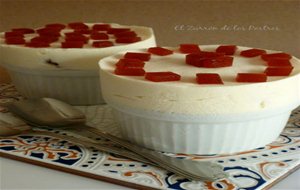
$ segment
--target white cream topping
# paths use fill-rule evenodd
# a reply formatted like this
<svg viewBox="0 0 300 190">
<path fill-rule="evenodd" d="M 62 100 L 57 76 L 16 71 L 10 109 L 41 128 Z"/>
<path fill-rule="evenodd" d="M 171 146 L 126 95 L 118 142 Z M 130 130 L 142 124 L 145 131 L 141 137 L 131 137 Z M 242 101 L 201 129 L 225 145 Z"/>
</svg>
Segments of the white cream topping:
<svg viewBox="0 0 300 190">
<path fill-rule="evenodd" d="M 60 42 L 63 41 L 61 38 L 59 42 L 52 43 L 50 48 L 36 48 L 26 47 L 19 45 L 9 45 L 5 44 L 4 39 L 4 33 L 0 33 L 0 64 L 10 66 L 14 66 L 31 69 L 46 70 L 98 70 L 97 63 L 101 58 L 112 55 L 118 52 L 127 50 L 151 47 L 156 45 L 155 38 L 154 34 L 152 29 L 148 27 L 138 26 L 129 26 L 116 24 L 112 23 L 110 27 L 117 28 L 129 28 L 137 33 L 137 34 L 142 40 L 138 42 L 125 44 L 117 43 L 113 46 L 104 48 L 95 48 L 91 46 L 92 40 L 88 41 L 90 42 L 82 48 L 65 48 L 67 49 L 60 48 Z M 27 42 L 37 34 L 28 34 L 24 36 Z M 49 60 L 59 64 L 59 67 L 49 64 L 45 63 Z M 70 29 L 64 29 L 61 33 L 73 31 Z M 115 41 L 111 34 L 109 41 Z M 91 27 L 92 23 L 85 23 Z"/>
<path fill-rule="evenodd" d="M 99 62 L 102 91 L 104 98 L 108 103 L 121 107 L 136 108 L 148 111 L 176 114 L 190 114 L 194 115 L 201 114 L 211 115 L 261 112 L 289 106 L 294 108 L 299 105 L 300 99 L 300 61 L 294 57 L 290 60 L 294 67 L 293 71 L 289 77 L 268 77 L 268 82 L 258 83 L 239 83 L 234 81 L 237 73 L 249 72 L 254 73 L 263 73 L 267 65 L 260 57 L 248 58 L 239 56 L 241 50 L 252 49 L 247 47 L 239 47 L 234 56 L 233 67 L 211 68 L 200 68 L 185 64 L 185 54 L 178 53 L 177 48 L 168 48 L 175 51 L 175 54 L 164 56 L 151 55 L 151 60 L 145 64 L 144 70 L 147 72 L 172 71 L 181 75 L 181 80 L 172 82 L 161 82 L 157 83 L 145 80 L 143 76 L 121 76 L 114 74 L 115 64 L 124 54 L 124 52 L 103 59 Z M 225 85 L 200 85 L 196 83 L 196 73 L 219 73 Z M 200 46 L 201 50 L 208 51 L 215 51 L 218 45 L 212 45 L 208 46 Z M 136 52 L 145 52 L 146 50 L 133 51 Z M 271 53 L 276 52 L 268 50 L 267 53 Z"/>
</svg>

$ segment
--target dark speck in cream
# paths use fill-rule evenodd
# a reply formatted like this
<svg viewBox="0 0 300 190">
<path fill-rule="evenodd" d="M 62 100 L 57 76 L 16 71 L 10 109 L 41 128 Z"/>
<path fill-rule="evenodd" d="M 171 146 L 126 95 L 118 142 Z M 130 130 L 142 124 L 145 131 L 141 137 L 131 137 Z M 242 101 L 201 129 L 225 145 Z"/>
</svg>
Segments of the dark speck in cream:
<svg viewBox="0 0 300 190">
<path fill-rule="evenodd" d="M 59 67 L 59 64 L 58 63 L 51 60 L 52 59 L 47 59 L 46 62 L 48 64 L 53 65 L 57 67 Z"/>
</svg>

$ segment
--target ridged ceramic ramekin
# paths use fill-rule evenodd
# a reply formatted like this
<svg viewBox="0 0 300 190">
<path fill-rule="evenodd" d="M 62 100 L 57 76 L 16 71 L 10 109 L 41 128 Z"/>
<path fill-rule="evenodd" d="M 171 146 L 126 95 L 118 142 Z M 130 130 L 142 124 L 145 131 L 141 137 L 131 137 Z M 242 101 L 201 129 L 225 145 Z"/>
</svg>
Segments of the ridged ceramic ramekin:
<svg viewBox="0 0 300 190">
<path fill-rule="evenodd" d="M 183 115 L 171 115 L 139 110 L 134 109 L 122 108 L 118 106 L 113 106 L 115 116 L 120 126 L 124 138 L 145 147 L 160 151 L 175 153 L 198 154 L 225 154 L 246 151 L 264 146 L 272 142 L 279 136 L 285 125 L 290 115 L 291 111 L 296 106 L 291 106 L 269 112 L 244 115 L 240 114 L 228 116 L 199 116 L 187 117 Z"/>
<path fill-rule="evenodd" d="M 146 74 L 142 76 L 129 76 L 125 68 L 123 75 L 115 71 L 124 69 L 115 64 L 128 52 L 123 52 L 104 58 L 99 61 L 102 92 L 106 102 L 115 109 L 115 114 L 121 128 L 123 137 L 135 143 L 148 148 L 166 152 L 194 154 L 226 154 L 247 151 L 267 145 L 276 139 L 286 124 L 291 111 L 300 105 L 300 68 L 298 59 L 287 54 L 276 54 L 275 56 L 281 55 L 288 56 L 293 69 L 289 76 L 267 76 L 263 74 L 269 67 L 266 61 L 257 56 L 252 58 L 240 56 L 242 51 L 250 50 L 253 48 L 237 46 L 237 50 L 232 56 L 233 62 L 231 67 L 216 66 L 212 58 L 209 68 L 200 63 L 204 54 L 197 54 L 202 58 L 195 60 L 196 67 L 186 63 L 187 55 L 181 52 L 182 45 L 178 47 L 166 47 L 167 50 L 155 49 L 161 51 L 167 51 L 172 54 L 163 56 L 150 49 L 134 50 L 138 53 L 151 53 L 150 58 L 143 67 Z M 210 78 L 203 84 L 197 83 L 197 74 L 205 74 L 212 73 L 217 74 L 224 84 L 210 84 Z M 237 79 L 240 73 L 251 73 L 250 76 L 263 76 L 265 82 L 255 82 L 257 78 L 252 82 L 245 82 L 251 79 L 239 83 Z M 222 45 L 204 45 L 198 47 L 203 52 L 217 52 Z M 266 49 L 267 54 L 271 55 L 279 52 Z M 143 58 L 145 54 L 134 54 Z M 278 71 L 283 68 L 274 68 Z"/>
<path fill-rule="evenodd" d="M 155 37 L 152 28 L 141 26 L 128 26 L 111 23 L 80 23 L 81 27 L 83 25 L 86 31 L 77 30 L 71 27 L 72 23 L 58 31 L 47 27 L 43 28 L 31 29 L 29 34 L 23 34 L 16 32 L 4 32 L 0 33 L 0 64 L 7 69 L 11 76 L 14 84 L 22 95 L 31 98 L 36 98 L 47 97 L 59 99 L 74 105 L 92 105 L 105 103 L 102 97 L 99 85 L 98 61 L 103 58 L 121 51 L 151 47 L 156 46 Z M 19 35 L 20 44 L 8 35 Z M 109 47 L 102 47 L 101 43 L 108 43 Z M 102 30 L 104 25 L 110 29 Z M 52 36 L 53 31 L 55 33 L 55 37 Z M 124 31 L 127 33 L 118 34 Z M 128 37 L 128 32 L 131 37 Z M 98 31 L 100 25 L 100 32 Z"/>
<path fill-rule="evenodd" d="M 104 102 L 99 86 L 100 84 L 99 79 L 99 75 L 97 71 L 65 71 L 37 70 L 33 70 L 21 68 L 14 66 L 9 65 L 5 65 L 5 67 L 9 73 L 18 91 L 24 96 L 30 98 L 35 98 L 50 97 L 58 99 L 69 103 L 75 105 L 86 105 L 103 104 Z"/>
</svg>

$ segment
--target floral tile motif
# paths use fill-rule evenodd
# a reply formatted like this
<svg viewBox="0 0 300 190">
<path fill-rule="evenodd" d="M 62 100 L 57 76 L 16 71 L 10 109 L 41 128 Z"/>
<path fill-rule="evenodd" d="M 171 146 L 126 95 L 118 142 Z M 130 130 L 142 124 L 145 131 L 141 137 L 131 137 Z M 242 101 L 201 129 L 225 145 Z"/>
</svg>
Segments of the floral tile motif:
<svg viewBox="0 0 300 190">
<path fill-rule="evenodd" d="M 162 169 L 149 165 L 99 151 L 90 147 L 85 147 L 78 144 L 74 144 L 65 140 L 54 137 L 30 133 L 12 137 L 0 138 L 0 153 L 12 155 L 55 165 L 100 176 L 105 176 L 110 178 L 157 189 L 220 190 L 244 189 L 247 190 L 262 189 L 293 169 L 300 166 L 300 120 L 295 119 L 300 117 L 300 107 L 294 111 L 288 124 L 278 139 L 272 143 L 264 147 L 245 152 L 225 155 L 193 155 L 164 153 L 167 155 L 181 159 L 191 159 L 196 161 L 209 160 L 220 164 L 224 166 L 224 171 L 230 175 L 227 179 L 218 180 L 214 182 L 206 181 L 192 181 L 180 177 Z M 86 113 L 88 120 L 88 124 L 100 129 L 116 135 L 120 135 L 117 124 L 114 121 L 109 107 L 105 105 L 100 106 L 82 106 L 77 108 Z M 22 98 L 16 91 L 12 85 L 0 85 L 0 103 L 18 100 Z M 62 135 L 68 135 L 75 136 L 70 131 L 49 129 L 48 131 Z M 97 141 L 104 140 L 91 135 L 90 137 Z M 4 107 L 0 107 L 0 112 L 7 112 Z"/>
</svg>

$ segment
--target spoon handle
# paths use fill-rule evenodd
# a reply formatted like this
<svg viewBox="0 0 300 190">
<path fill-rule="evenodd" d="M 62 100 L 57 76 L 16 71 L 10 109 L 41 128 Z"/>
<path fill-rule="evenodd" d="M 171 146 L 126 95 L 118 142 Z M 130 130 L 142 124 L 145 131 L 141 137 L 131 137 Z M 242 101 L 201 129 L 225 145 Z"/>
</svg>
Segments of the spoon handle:
<svg viewBox="0 0 300 190">
<path fill-rule="evenodd" d="M 227 177 L 227 175 L 223 170 L 222 166 L 208 161 L 199 161 L 199 162 L 188 160 L 183 160 L 170 157 L 158 152 L 147 149 L 134 144 L 107 133 L 104 133 L 95 128 L 86 125 L 85 129 L 90 132 L 94 133 L 103 138 L 110 140 L 115 143 L 134 152 L 139 155 L 155 163 L 161 167 L 175 173 L 192 180 L 216 180 L 222 178 Z"/>
<path fill-rule="evenodd" d="M 45 131 L 38 131 L 31 130 L 24 133 L 28 134 L 28 132 L 31 134 L 40 135 L 44 135 L 53 137 L 65 140 L 78 144 L 80 144 L 86 147 L 93 147 L 97 149 L 98 150 L 103 151 L 109 153 L 115 154 L 121 156 L 137 161 L 142 162 L 146 164 L 149 164 L 156 165 L 154 164 L 148 160 L 138 155 L 126 150 L 126 149 L 117 148 L 112 146 L 100 144 L 92 142 L 86 141 L 87 140 L 82 140 L 79 138 L 74 137 L 65 135 L 61 135 L 56 133 Z"/>
</svg>

